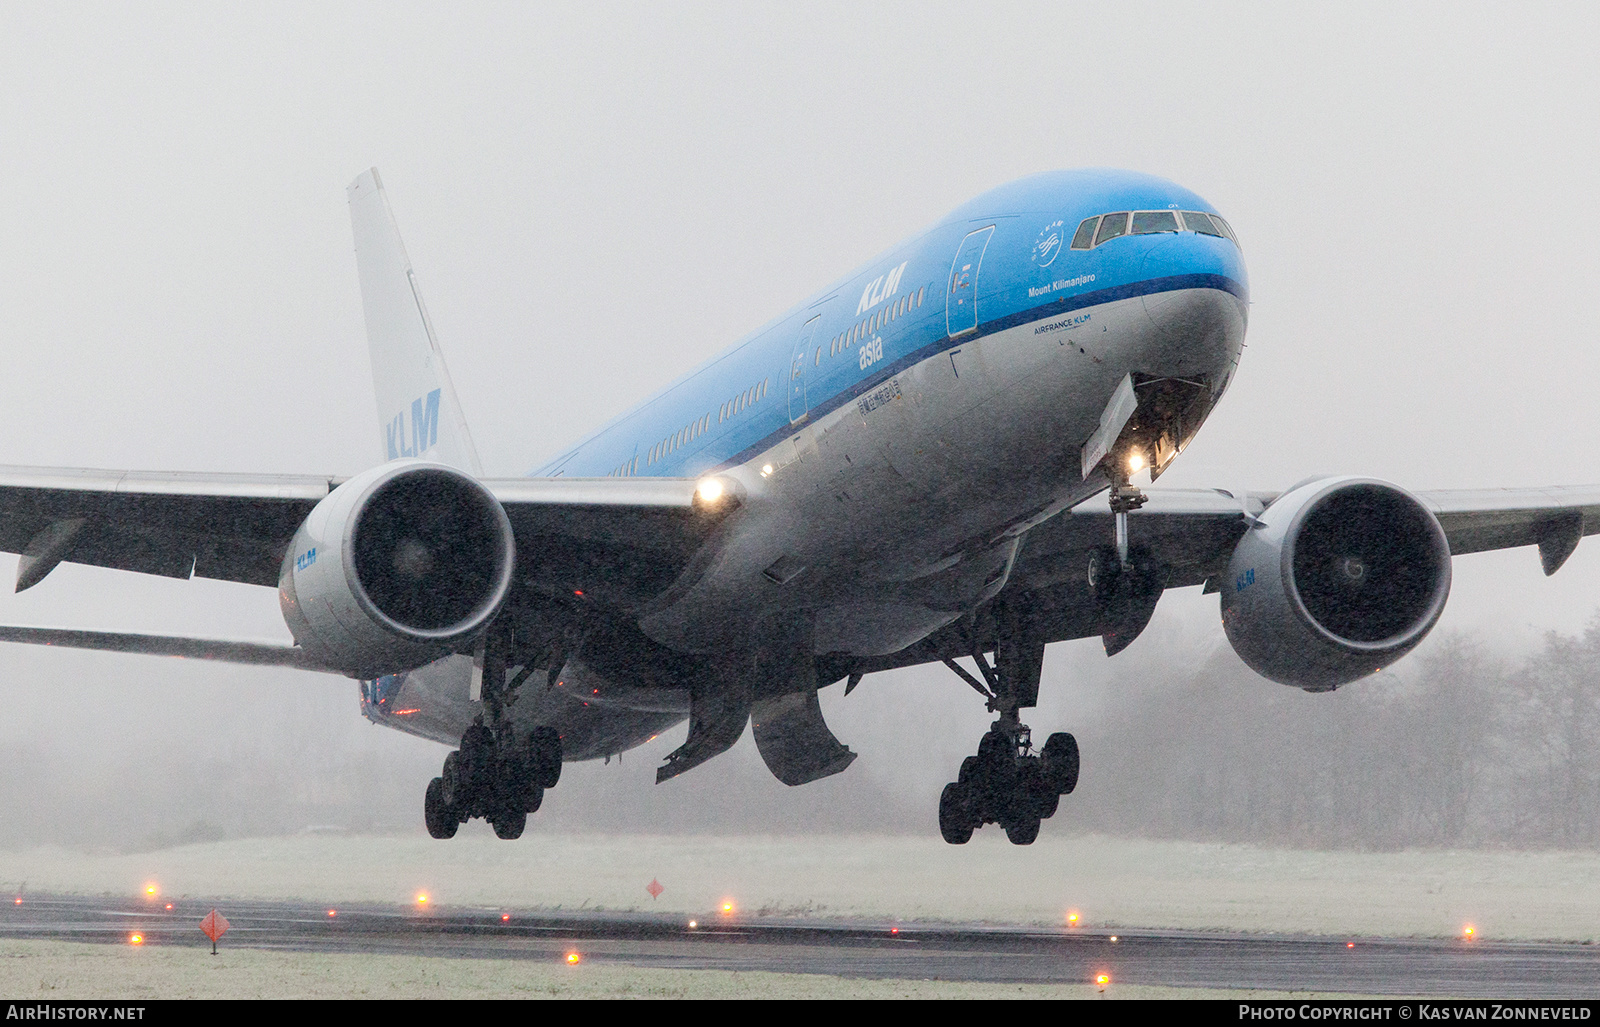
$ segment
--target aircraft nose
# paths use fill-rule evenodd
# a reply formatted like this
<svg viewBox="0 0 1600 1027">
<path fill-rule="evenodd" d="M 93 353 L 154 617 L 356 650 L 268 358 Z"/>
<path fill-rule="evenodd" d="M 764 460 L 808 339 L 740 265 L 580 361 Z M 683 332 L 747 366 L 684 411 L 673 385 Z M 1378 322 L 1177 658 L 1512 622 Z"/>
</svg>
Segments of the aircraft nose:
<svg viewBox="0 0 1600 1027">
<path fill-rule="evenodd" d="M 1199 241 L 1176 234 L 1151 250 L 1144 262 L 1141 277 L 1151 290 L 1141 300 L 1160 353 L 1157 361 L 1165 374 L 1220 380 L 1238 360 L 1246 330 L 1248 306 L 1242 275 L 1210 240 Z"/>
</svg>

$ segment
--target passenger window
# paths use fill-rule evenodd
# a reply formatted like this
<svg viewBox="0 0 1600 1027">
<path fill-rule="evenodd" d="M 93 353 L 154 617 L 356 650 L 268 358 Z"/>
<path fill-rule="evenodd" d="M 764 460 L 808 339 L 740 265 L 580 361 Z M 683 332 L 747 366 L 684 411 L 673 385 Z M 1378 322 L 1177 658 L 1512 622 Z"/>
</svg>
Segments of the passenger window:
<svg viewBox="0 0 1600 1027">
<path fill-rule="evenodd" d="M 1096 227 L 1100 219 L 1099 215 L 1085 219 L 1080 223 L 1071 243 L 1071 249 L 1086 250 L 1092 247 Z"/>
<path fill-rule="evenodd" d="M 1210 216 L 1200 212 L 1183 211 L 1183 220 L 1186 228 L 1197 233 L 1210 235 L 1218 237 L 1223 237 L 1221 230 L 1215 227 Z"/>
<path fill-rule="evenodd" d="M 1126 229 L 1128 216 L 1125 212 L 1104 215 L 1095 238 L 1095 245 L 1097 246 L 1113 238 L 1126 234 Z"/>
<path fill-rule="evenodd" d="M 1130 234 L 1151 234 L 1167 232 L 1177 232 L 1179 228 L 1176 215 L 1171 211 L 1146 211 L 1134 213 L 1132 217 L 1132 230 Z"/>
</svg>

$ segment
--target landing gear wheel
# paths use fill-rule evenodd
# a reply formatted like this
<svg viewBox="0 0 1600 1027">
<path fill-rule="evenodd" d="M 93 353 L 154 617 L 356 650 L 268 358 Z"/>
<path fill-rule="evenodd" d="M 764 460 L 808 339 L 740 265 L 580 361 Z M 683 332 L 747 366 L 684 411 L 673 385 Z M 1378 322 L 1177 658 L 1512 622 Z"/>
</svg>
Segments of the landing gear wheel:
<svg viewBox="0 0 1600 1027">
<path fill-rule="evenodd" d="M 1057 795 L 1068 795 L 1075 789 L 1079 774 L 1080 759 L 1078 746 L 1073 735 L 1065 732 L 1057 732 L 1050 735 L 1041 753 L 1045 780 Z"/>
<path fill-rule="evenodd" d="M 505 840 L 513 840 L 519 838 L 525 829 L 527 818 L 527 812 L 521 808 L 501 810 L 495 815 L 492 822 L 494 832 L 498 838 Z"/>
<path fill-rule="evenodd" d="M 443 806 L 455 812 L 464 808 L 468 792 L 463 781 L 460 751 L 452 751 L 445 757 L 440 782 L 440 798 Z"/>
<path fill-rule="evenodd" d="M 1016 804 L 1019 814 L 1016 818 L 1019 822 L 1029 819 L 1048 819 L 1057 811 L 1060 795 L 1047 781 L 1039 760 L 1032 760 L 1019 767 L 1016 785 Z"/>
<path fill-rule="evenodd" d="M 532 729 L 527 744 L 527 753 L 534 781 L 540 789 L 554 788 L 559 780 L 562 768 L 562 749 L 560 736 L 553 727 L 544 726 Z"/>
<path fill-rule="evenodd" d="M 425 790 L 424 813 L 425 822 L 430 836 L 436 839 L 450 839 L 456 834 L 459 824 L 459 818 L 455 810 L 443 802 L 443 778 L 435 777 L 430 781 Z"/>
<path fill-rule="evenodd" d="M 942 837 L 947 843 L 955 845 L 965 844 L 971 839 L 975 826 L 972 822 L 967 803 L 966 788 L 956 783 L 950 783 L 944 788 L 939 805 L 939 824 Z"/>
<path fill-rule="evenodd" d="M 1002 825 L 1009 841 L 1016 845 L 1029 845 L 1035 841 L 1039 833 L 1041 821 L 1035 817 L 1031 817 L 1017 822 L 1009 822 Z"/>
</svg>

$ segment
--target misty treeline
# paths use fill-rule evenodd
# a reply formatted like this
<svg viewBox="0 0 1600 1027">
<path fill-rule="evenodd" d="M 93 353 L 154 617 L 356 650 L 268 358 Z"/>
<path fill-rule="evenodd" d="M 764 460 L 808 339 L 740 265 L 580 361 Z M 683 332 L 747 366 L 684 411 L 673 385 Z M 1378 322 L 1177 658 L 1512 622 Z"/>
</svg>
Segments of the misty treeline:
<svg viewBox="0 0 1600 1027">
<path fill-rule="evenodd" d="M 1550 633 L 1534 651 L 1518 657 L 1502 656 L 1464 635 L 1446 635 L 1395 670 L 1320 695 L 1263 682 L 1225 652 L 1165 688 L 1118 707 L 1084 738 L 1086 790 L 1094 793 L 1076 815 L 1080 825 L 1110 832 L 1165 837 L 1345 848 L 1453 847 L 1600 848 L 1600 621 L 1598 616 L 1580 637 Z"/>
</svg>

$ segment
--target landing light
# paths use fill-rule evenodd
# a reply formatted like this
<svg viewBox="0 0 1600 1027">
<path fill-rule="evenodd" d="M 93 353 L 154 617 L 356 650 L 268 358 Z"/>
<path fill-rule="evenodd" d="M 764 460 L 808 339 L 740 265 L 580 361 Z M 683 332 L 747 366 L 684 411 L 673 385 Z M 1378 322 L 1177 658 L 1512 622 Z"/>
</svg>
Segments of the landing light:
<svg viewBox="0 0 1600 1027">
<path fill-rule="evenodd" d="M 725 916 L 732 915 L 735 911 L 735 903 L 730 899 L 723 902 L 719 907 L 720 912 Z"/>
<path fill-rule="evenodd" d="M 136 946 L 144 944 L 144 938 L 142 934 L 138 933 L 132 933 L 129 939 L 130 943 L 131 944 Z"/>
<path fill-rule="evenodd" d="M 1099 991 L 1103 993 L 1111 982 L 1110 974 L 1102 972 L 1095 976 L 1094 981 Z"/>
<path fill-rule="evenodd" d="M 1080 923 L 1080 914 L 1075 910 L 1067 912 L 1066 921 L 1069 927 L 1077 927 Z"/>
<path fill-rule="evenodd" d="M 766 477 L 772 475 L 774 468 L 770 463 L 763 466 L 760 473 L 762 477 Z"/>
<path fill-rule="evenodd" d="M 1145 465 L 1145 460 L 1143 454 L 1137 452 L 1130 455 L 1128 461 L 1128 465 L 1130 473 L 1136 473 L 1143 469 Z"/>
<path fill-rule="evenodd" d="M 429 895 L 424 892 L 420 892 L 415 896 L 415 900 L 418 906 L 425 906 L 429 903 L 430 899 Z"/>
<path fill-rule="evenodd" d="M 144 889 L 145 895 L 150 898 L 154 898 L 158 896 L 159 890 L 158 886 L 154 883 L 147 883 Z"/>
<path fill-rule="evenodd" d="M 568 965 L 576 965 L 580 963 L 581 957 L 578 952 L 573 951 L 566 953 L 565 960 Z"/>
<path fill-rule="evenodd" d="M 1463 930 L 1463 937 L 1467 940 L 1472 940 L 1475 936 L 1476 932 L 1475 927 L 1471 924 L 1466 924 Z"/>
<path fill-rule="evenodd" d="M 707 478 L 700 481 L 697 487 L 696 494 L 701 501 L 708 505 L 714 505 L 723 497 L 725 490 L 723 483 L 715 478 Z"/>
</svg>

